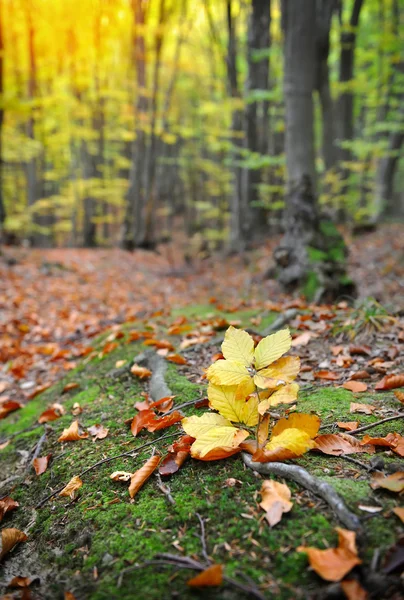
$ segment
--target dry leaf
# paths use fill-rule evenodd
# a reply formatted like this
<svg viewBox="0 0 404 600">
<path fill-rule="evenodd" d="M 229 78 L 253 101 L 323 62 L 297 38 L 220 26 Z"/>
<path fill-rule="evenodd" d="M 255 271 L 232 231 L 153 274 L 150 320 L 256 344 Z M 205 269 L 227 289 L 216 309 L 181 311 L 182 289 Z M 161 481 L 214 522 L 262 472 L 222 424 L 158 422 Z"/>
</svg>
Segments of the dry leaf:
<svg viewBox="0 0 404 600">
<path fill-rule="evenodd" d="M 156 469 L 160 461 L 160 456 L 156 455 L 148 459 L 146 463 L 138 470 L 131 476 L 131 482 L 129 488 L 129 494 L 132 499 Z"/>
<path fill-rule="evenodd" d="M 365 392 L 367 389 L 367 384 L 359 381 L 354 380 L 350 380 L 350 381 L 345 382 L 342 387 L 355 393 Z"/>
<path fill-rule="evenodd" d="M 367 600 L 368 594 L 366 590 L 360 585 L 359 581 L 352 579 L 354 580 L 345 580 L 341 582 L 341 587 L 347 599 L 348 600 Z"/>
<path fill-rule="evenodd" d="M 73 500 L 75 496 L 75 492 L 79 489 L 80 489 L 83 484 L 83 483 L 79 476 L 74 476 L 58 495 L 60 496 L 64 496 L 69 497 Z"/>
<path fill-rule="evenodd" d="M 79 423 L 76 419 L 67 429 L 64 429 L 61 435 L 58 439 L 59 442 L 74 441 L 87 438 L 89 434 L 84 431 L 81 435 L 79 432 Z"/>
<path fill-rule="evenodd" d="M 4 516 L 6 513 L 15 509 L 19 506 L 19 503 L 13 500 L 11 497 L 6 496 L 0 500 L 0 522 L 2 521 Z"/>
<path fill-rule="evenodd" d="M 52 456 L 51 452 L 48 456 L 33 458 L 32 465 L 35 471 L 38 476 L 44 473 L 47 469 L 50 460 Z"/>
<path fill-rule="evenodd" d="M 398 390 L 394 391 L 394 394 L 397 399 L 400 402 L 404 404 L 404 392 L 398 391 L 396 391 Z"/>
<path fill-rule="evenodd" d="M 302 346 L 306 346 L 309 342 L 314 333 L 307 331 L 299 335 L 292 340 L 292 347 Z"/>
<path fill-rule="evenodd" d="M 184 418 L 183 414 L 178 411 L 173 411 L 172 413 L 163 417 L 158 418 L 153 414 L 153 419 L 145 426 L 149 432 L 153 432 L 159 430 L 167 428 L 180 421 Z"/>
<path fill-rule="evenodd" d="M 92 426 L 88 427 L 87 431 L 92 437 L 93 435 L 93 441 L 100 440 L 106 438 L 109 432 L 109 429 L 100 424 L 95 424 Z"/>
<path fill-rule="evenodd" d="M 352 431 L 357 429 L 359 425 L 359 422 L 357 421 L 352 421 L 350 422 L 337 422 L 338 427 L 345 430 Z"/>
<path fill-rule="evenodd" d="M 133 474 L 128 472 L 122 471 L 114 471 L 110 476 L 111 480 L 117 481 L 126 482 L 130 480 Z"/>
<path fill-rule="evenodd" d="M 132 374 L 142 380 L 148 378 L 152 375 L 152 372 L 148 369 L 144 367 L 142 367 L 136 364 L 134 364 L 131 368 L 130 370 Z"/>
<path fill-rule="evenodd" d="M 396 375 L 387 375 L 375 386 L 375 390 L 379 390 L 380 391 L 393 389 L 397 388 L 404 387 L 404 374 L 400 374 Z"/>
<path fill-rule="evenodd" d="M 173 353 L 169 353 L 165 358 L 167 358 L 165 359 L 176 364 L 183 365 L 187 364 L 187 360 L 181 355 Z"/>
<path fill-rule="evenodd" d="M 146 410 L 142 410 L 135 416 L 131 422 L 130 428 L 133 435 L 136 437 L 141 430 L 146 427 L 146 425 L 152 421 L 155 415 L 153 411 L 148 409 Z"/>
<path fill-rule="evenodd" d="M 404 458 L 404 437 L 397 433 L 391 433 L 383 438 L 373 438 L 369 435 L 365 435 L 362 440 L 360 444 L 371 444 L 377 446 L 382 446 L 391 448 L 395 453 Z"/>
<path fill-rule="evenodd" d="M 404 490 L 404 472 L 396 472 L 390 475 L 386 475 L 381 472 L 377 472 L 372 475 L 372 480 L 370 486 L 374 489 L 383 488 L 393 492 L 399 493 Z"/>
<path fill-rule="evenodd" d="M 223 580 L 223 565 L 219 564 L 213 564 L 193 578 L 187 581 L 187 585 L 191 587 L 213 587 L 221 585 Z"/>
<path fill-rule="evenodd" d="M 37 578 L 31 579 L 33 578 L 20 576 L 16 576 L 12 578 L 12 579 L 7 585 L 7 587 L 12 588 L 28 588 Z M 22 596 L 21 599 L 26 598 L 26 596 Z"/>
<path fill-rule="evenodd" d="M 356 413 L 372 414 L 373 412 L 376 408 L 375 406 L 369 404 L 351 403 L 350 406 L 350 413 Z"/>
<path fill-rule="evenodd" d="M 20 409 L 22 406 L 22 404 L 16 401 L 10 400 L 6 400 L 6 401 L 1 403 L 0 406 L 0 419 L 4 419 L 9 414 L 15 411 Z"/>
<path fill-rule="evenodd" d="M 271 480 L 263 480 L 260 492 L 262 499 L 260 506 L 266 513 L 265 518 L 271 527 L 275 526 L 281 519 L 284 512 L 289 512 L 294 504 L 290 500 L 291 496 L 291 492 L 287 485 Z"/>
<path fill-rule="evenodd" d="M 170 411 L 173 405 L 173 400 L 176 396 L 174 395 L 170 395 L 172 396 L 167 396 L 160 399 L 154 402 L 150 403 L 148 408 L 153 409 L 157 409 L 157 413 L 158 412 L 164 413 Z"/>
<path fill-rule="evenodd" d="M 71 382 L 67 384 L 66 384 L 63 389 L 62 392 L 63 393 L 67 392 L 73 389 L 75 389 L 79 387 L 79 384 L 76 382 Z"/>
<path fill-rule="evenodd" d="M 355 437 L 342 433 L 339 434 L 329 434 L 321 435 L 315 438 L 315 446 L 312 450 L 317 450 L 325 454 L 336 456 L 348 454 L 365 452 L 374 454 L 375 450 L 374 446 L 369 445 L 363 446 Z"/>
<path fill-rule="evenodd" d="M 1 530 L 1 539 L 2 543 L 0 551 L 0 562 L 5 555 L 13 549 L 15 545 L 28 539 L 25 533 L 17 529 L 13 528 L 9 528 Z"/>
<path fill-rule="evenodd" d="M 350 345 L 349 350 L 350 354 L 353 355 L 370 355 L 371 353 L 371 347 L 367 345 Z"/>
<path fill-rule="evenodd" d="M 321 371 L 314 372 L 314 378 L 317 379 L 321 379 L 334 381 L 339 379 L 339 376 L 335 373 L 330 371 L 324 370 L 319 370 Z"/>
<path fill-rule="evenodd" d="M 53 405 L 42 413 L 38 419 L 38 422 L 42 424 L 43 423 L 51 422 L 60 418 L 64 413 L 64 409 L 60 410 L 59 405 L 57 407 Z"/>
<path fill-rule="evenodd" d="M 336 528 L 339 539 L 338 547 L 325 550 L 301 546 L 297 550 L 308 554 L 309 561 L 310 565 L 317 574 L 325 580 L 335 582 L 339 581 L 357 565 L 362 562 L 358 557 L 355 542 L 355 532 L 339 528 Z"/>
<path fill-rule="evenodd" d="M 394 513 L 398 516 L 400 520 L 404 523 L 404 507 L 395 507 L 392 509 Z"/>
<path fill-rule="evenodd" d="M 165 458 L 161 462 L 159 466 L 159 473 L 162 475 L 170 475 L 178 471 L 190 453 L 191 446 L 195 439 L 196 438 L 187 435 L 183 436 L 169 448 L 169 452 Z"/>
</svg>

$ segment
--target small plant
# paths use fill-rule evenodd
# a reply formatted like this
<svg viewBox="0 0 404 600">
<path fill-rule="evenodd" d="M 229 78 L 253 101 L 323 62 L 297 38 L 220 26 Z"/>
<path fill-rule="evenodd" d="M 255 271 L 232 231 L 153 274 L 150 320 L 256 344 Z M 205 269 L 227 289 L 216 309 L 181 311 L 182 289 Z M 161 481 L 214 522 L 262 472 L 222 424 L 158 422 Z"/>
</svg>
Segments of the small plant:
<svg viewBox="0 0 404 600">
<path fill-rule="evenodd" d="M 291 337 L 288 328 L 263 338 L 254 348 L 254 340 L 247 332 L 230 327 L 226 332 L 222 348 L 224 358 L 213 363 L 206 372 L 209 381 L 208 396 L 210 408 L 218 412 L 208 412 L 200 416 L 193 416 L 182 419 L 182 424 L 186 433 L 196 439 L 191 448 L 191 455 L 195 458 L 206 461 L 225 458 L 244 450 L 251 453 L 254 461 L 265 462 L 284 460 L 297 457 L 315 446 L 313 439 L 318 432 L 320 421 L 316 415 L 292 413 L 289 418 L 282 418 L 270 429 L 270 416 L 268 412 L 272 407 L 282 404 L 288 404 L 296 401 L 299 387 L 294 381 L 300 370 L 300 361 L 298 357 L 282 357 L 291 348 Z"/>
<path fill-rule="evenodd" d="M 337 326 L 335 333 L 343 333 L 351 340 L 355 339 L 357 336 L 368 337 L 387 328 L 390 325 L 395 323 L 395 318 L 389 314 L 387 310 L 378 302 L 372 297 L 368 297 L 359 301 L 348 319 L 341 325 Z"/>
</svg>

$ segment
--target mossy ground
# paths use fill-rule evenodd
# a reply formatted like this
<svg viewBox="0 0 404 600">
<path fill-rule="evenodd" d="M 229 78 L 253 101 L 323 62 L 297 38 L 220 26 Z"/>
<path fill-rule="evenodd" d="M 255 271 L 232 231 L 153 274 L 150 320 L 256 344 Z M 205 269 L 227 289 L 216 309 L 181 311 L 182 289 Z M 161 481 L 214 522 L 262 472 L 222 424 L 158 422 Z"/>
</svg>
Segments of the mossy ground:
<svg viewBox="0 0 404 600">
<path fill-rule="evenodd" d="M 308 568 L 306 555 L 296 552 L 299 545 L 323 547 L 336 545 L 335 527 L 339 524 L 325 503 L 293 484 L 289 484 L 293 495 L 294 507 L 273 530 L 268 527 L 258 506 L 260 478 L 245 467 L 239 457 L 211 463 L 188 460 L 179 472 L 168 480 L 175 505 L 169 504 L 152 477 L 131 503 L 126 485 L 110 481 L 109 474 L 115 470 L 135 471 L 151 455 L 152 446 L 132 458 L 121 458 L 95 468 L 83 477 L 84 483 L 75 501 L 57 496 L 35 510 L 39 501 L 99 460 L 131 450 L 166 433 L 177 432 L 176 427 L 155 434 L 143 433 L 134 439 L 124 421 L 135 414 L 134 406 L 145 386 L 126 372 L 117 377 L 110 374 L 118 360 L 130 360 L 143 349 L 141 342 L 127 344 L 124 336 L 115 351 L 107 356 L 84 361 L 62 381 L 33 400 L 22 410 L 0 423 L 0 440 L 33 425 L 45 406 L 58 400 L 64 404 L 66 415 L 51 424 L 40 455 L 53 454 L 53 459 L 46 473 L 36 478 L 29 465 L 33 450 L 43 432 L 42 427 L 17 434 L 0 454 L 0 467 L 6 478 L 15 474 L 20 477 L 8 486 L 7 492 L 20 503 L 20 508 L 7 516 L 1 525 L 29 531 L 29 539 L 7 558 L 3 585 L 14 575 L 37 575 L 41 577 L 40 597 L 59 599 L 69 590 L 78 600 L 194 598 L 243 598 L 242 594 L 228 589 L 198 592 L 187 588 L 188 571 L 150 567 L 130 571 L 123 577 L 121 588 L 117 588 L 118 577 L 125 568 L 152 559 L 157 552 L 169 552 L 200 557 L 198 513 L 205 519 L 208 548 L 212 559 L 225 565 L 227 575 L 235 577 L 240 571 L 255 581 L 269 597 L 283 599 L 313 597 L 325 584 Z M 350 509 L 366 518 L 366 539 L 359 550 L 366 566 L 377 547 L 383 554 L 400 533 L 399 521 L 390 510 L 399 503 L 391 493 L 371 490 L 367 473 L 341 458 L 332 458 L 310 453 L 297 461 L 311 472 L 331 483 L 344 498 Z M 300 412 L 316 412 L 332 431 L 336 420 L 349 420 L 350 392 L 341 389 L 321 388 L 302 392 L 298 407 Z M 83 440 L 62 444 L 57 442 L 60 432 L 74 420 L 70 409 L 78 402 L 83 410 L 78 419 L 84 428 L 99 422 L 110 429 L 108 437 L 100 441 Z M 199 397 L 201 388 L 180 375 L 175 365 L 170 365 L 166 379 L 179 404 Z M 361 395 L 361 402 L 391 403 L 391 394 L 374 397 Z M 383 506 L 383 511 L 369 516 L 358 509 L 358 504 Z M 254 313 L 229 313 L 229 318 L 241 320 L 245 326 Z M 383 436 L 393 428 L 386 423 L 373 432 Z M 76 381 L 80 387 L 63 394 L 65 383 Z M 156 449 L 163 453 L 170 440 L 156 442 Z M 242 482 L 231 488 L 225 483 L 230 477 Z M 376 417 L 361 415 L 361 423 L 372 422 Z M 201 307 L 193 307 L 188 316 L 201 313 Z M 214 308 L 204 307 L 205 314 L 214 313 Z M 274 315 L 266 315 L 268 323 Z M 30 554 L 36 561 L 26 560 Z"/>
</svg>

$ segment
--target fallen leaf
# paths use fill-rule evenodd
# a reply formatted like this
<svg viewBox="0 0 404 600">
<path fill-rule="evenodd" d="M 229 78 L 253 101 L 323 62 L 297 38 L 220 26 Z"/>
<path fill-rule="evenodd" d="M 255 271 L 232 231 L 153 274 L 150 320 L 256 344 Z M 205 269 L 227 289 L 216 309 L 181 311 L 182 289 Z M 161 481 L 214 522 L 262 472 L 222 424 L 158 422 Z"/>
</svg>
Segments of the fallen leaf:
<svg viewBox="0 0 404 600">
<path fill-rule="evenodd" d="M 9 414 L 15 411 L 20 409 L 22 406 L 22 404 L 16 401 L 10 400 L 8 400 L 0 404 L 0 419 L 4 419 Z"/>
<path fill-rule="evenodd" d="M 307 331 L 299 335 L 292 340 L 292 347 L 305 346 L 309 343 L 311 338 L 314 334 L 311 332 Z"/>
<path fill-rule="evenodd" d="M 367 384 L 359 381 L 354 380 L 350 380 L 350 381 L 345 382 L 342 387 L 355 393 L 365 392 L 367 389 Z"/>
<path fill-rule="evenodd" d="M 83 484 L 83 483 L 79 476 L 74 476 L 58 495 L 61 496 L 69 497 L 73 500 L 75 496 L 75 492 L 79 489 L 80 489 Z"/>
<path fill-rule="evenodd" d="M 367 592 L 355 578 L 351 580 L 345 580 L 341 582 L 341 587 L 347 599 L 348 600 L 367 600 L 368 596 Z"/>
<path fill-rule="evenodd" d="M 381 472 L 377 472 L 372 475 L 372 479 L 370 485 L 374 489 L 383 488 L 396 493 L 401 493 L 404 489 L 404 472 L 396 472 L 390 475 L 386 475 Z"/>
<path fill-rule="evenodd" d="M 146 462 L 141 468 L 131 475 L 131 482 L 129 488 L 129 494 L 132 499 L 156 469 L 160 461 L 160 456 L 154 455 L 146 461 Z"/>
<path fill-rule="evenodd" d="M 393 392 L 395 396 L 399 401 L 400 402 L 404 404 L 404 392 L 398 391 L 397 390 Z"/>
<path fill-rule="evenodd" d="M 271 480 L 263 480 L 260 492 L 262 499 L 260 506 L 265 512 L 265 518 L 271 527 L 275 526 L 282 518 L 283 513 L 291 511 L 293 504 L 290 500 L 291 496 L 291 492 L 287 485 Z"/>
<path fill-rule="evenodd" d="M 62 393 L 65 393 L 73 389 L 75 389 L 79 387 L 79 384 L 76 382 L 71 382 L 67 384 L 63 387 Z"/>
<path fill-rule="evenodd" d="M 152 375 L 152 372 L 148 369 L 146 367 L 142 367 L 136 364 L 134 364 L 131 368 L 130 370 L 132 374 L 142 380 L 148 378 Z"/>
<path fill-rule="evenodd" d="M 76 419 L 67 429 L 64 429 L 62 433 L 58 439 L 59 442 L 72 441 L 76 441 L 82 439 L 88 438 L 89 433 L 83 432 L 81 435 L 79 432 L 79 423 Z"/>
<path fill-rule="evenodd" d="M 131 422 L 130 428 L 133 435 L 136 437 L 141 430 L 145 428 L 148 423 L 155 417 L 155 413 L 149 409 L 145 410 L 142 410 L 135 416 Z"/>
<path fill-rule="evenodd" d="M 351 380 L 359 380 L 366 379 L 370 378 L 370 375 L 368 371 L 364 370 L 359 370 L 361 371 L 356 371 L 356 372 L 351 374 Z"/>
<path fill-rule="evenodd" d="M 127 361 L 125 360 L 127 359 L 124 359 L 116 361 L 115 366 L 115 368 L 119 369 L 125 365 Z"/>
<path fill-rule="evenodd" d="M 171 475 L 178 471 L 187 458 L 190 452 L 191 446 L 195 438 L 185 435 L 178 440 L 169 448 L 169 452 L 165 458 L 161 462 L 159 466 L 159 473 L 162 475 Z"/>
<path fill-rule="evenodd" d="M 149 408 L 152 409 L 157 409 L 157 413 L 158 412 L 164 413 L 167 412 L 172 409 L 173 403 L 173 399 L 177 396 L 173 395 L 170 395 L 172 396 L 167 396 L 149 404 Z"/>
<path fill-rule="evenodd" d="M 368 435 L 364 436 L 360 444 L 371 444 L 377 446 L 389 447 L 397 454 L 402 457 L 404 457 L 404 437 L 397 433 L 389 433 L 383 438 L 380 437 L 374 438 Z"/>
<path fill-rule="evenodd" d="M 338 533 L 338 547 L 322 550 L 315 548 L 301 546 L 297 548 L 297 551 L 307 553 L 310 565 L 316 573 L 326 581 L 336 582 L 339 581 L 357 565 L 363 562 L 358 558 L 355 540 L 355 532 L 339 528 L 335 528 Z"/>
<path fill-rule="evenodd" d="M 60 418 L 64 413 L 64 409 L 61 411 L 59 407 L 52 406 L 44 411 L 38 418 L 38 422 L 42 424 L 43 423 L 51 422 Z"/>
<path fill-rule="evenodd" d="M 219 564 L 213 564 L 193 578 L 187 581 L 187 585 L 191 587 L 213 587 L 221 585 L 223 580 L 223 565 Z"/>
<path fill-rule="evenodd" d="M 183 365 L 187 364 L 187 360 L 182 356 L 178 354 L 172 353 L 171 353 L 166 356 L 166 360 L 167 360 L 176 364 Z"/>
<path fill-rule="evenodd" d="M 12 579 L 7 585 L 7 587 L 12 588 L 28 588 L 37 578 L 33 578 L 20 576 L 16 576 L 12 578 Z M 23 599 L 26 596 L 22 596 Z"/>
<path fill-rule="evenodd" d="M 6 496 L 0 500 L 0 523 L 3 519 L 4 515 L 8 512 L 16 509 L 19 505 L 19 503 L 13 500 L 11 497 Z"/>
<path fill-rule="evenodd" d="M 330 371 L 324 370 L 319 370 L 321 371 L 314 372 L 314 378 L 317 379 L 321 379 L 334 381 L 339 379 L 339 376 L 335 373 Z"/>
<path fill-rule="evenodd" d="M 352 355 L 370 355 L 371 353 L 371 347 L 367 345 L 350 345 L 349 348 L 349 353 Z"/>
<path fill-rule="evenodd" d="M 149 339 L 142 343 L 147 346 L 152 346 L 156 348 L 161 349 L 174 350 L 174 346 L 169 341 L 165 340 L 158 341 L 160 340 L 158 340 Z"/>
<path fill-rule="evenodd" d="M 23 532 L 17 529 L 13 528 L 9 528 L 1 530 L 1 539 L 2 543 L 0 551 L 0 562 L 5 555 L 9 552 L 19 543 L 27 540 L 28 539 L 27 535 Z"/>
<path fill-rule="evenodd" d="M 348 454 L 365 452 L 374 454 L 375 450 L 374 446 L 365 445 L 361 445 L 360 441 L 347 434 L 341 433 L 339 434 L 327 434 L 321 435 L 315 438 L 315 446 L 313 449 L 329 455 L 338 456 Z"/>
<path fill-rule="evenodd" d="M 357 413 L 372 414 L 373 412 L 376 408 L 375 406 L 369 404 L 351 403 L 350 406 L 350 413 Z"/>
<path fill-rule="evenodd" d="M 381 391 L 404 387 L 404 374 L 398 374 L 396 375 L 387 375 L 375 386 L 375 390 Z"/>
<path fill-rule="evenodd" d="M 153 420 L 148 423 L 146 427 L 149 432 L 153 432 L 159 430 L 167 428 L 180 421 L 184 418 L 183 414 L 178 411 L 173 411 L 172 413 L 163 417 L 159 418 L 154 415 Z"/>
<path fill-rule="evenodd" d="M 392 509 L 394 513 L 398 516 L 400 520 L 404 523 L 404 507 L 395 507 Z"/>
<path fill-rule="evenodd" d="M 91 426 L 87 428 L 87 430 L 90 435 L 93 436 L 93 441 L 100 440 L 106 438 L 109 432 L 109 429 L 100 424 L 95 424 Z"/>
<path fill-rule="evenodd" d="M 357 429 L 359 425 L 359 421 L 353 421 L 349 422 L 337 422 L 338 427 L 345 430 L 352 431 Z"/>
<path fill-rule="evenodd" d="M 34 458 L 32 462 L 32 465 L 35 471 L 38 476 L 44 473 L 47 469 L 50 460 L 52 456 L 52 454 L 48 454 L 47 456 Z"/>
<path fill-rule="evenodd" d="M 111 479 L 115 481 L 119 481 L 126 482 L 130 480 L 133 474 L 128 472 L 122 471 L 114 471 L 110 476 Z"/>
</svg>

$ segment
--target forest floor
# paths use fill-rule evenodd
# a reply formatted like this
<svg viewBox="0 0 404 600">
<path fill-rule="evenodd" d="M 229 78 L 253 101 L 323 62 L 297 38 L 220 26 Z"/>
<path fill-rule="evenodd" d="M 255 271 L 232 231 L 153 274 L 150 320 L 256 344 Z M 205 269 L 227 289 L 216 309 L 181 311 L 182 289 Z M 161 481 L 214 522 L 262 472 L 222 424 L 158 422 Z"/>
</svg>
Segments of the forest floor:
<svg viewBox="0 0 404 600">
<path fill-rule="evenodd" d="M 117 250 L 30 250 L 6 248 L 0 259 L 0 522 L 2 536 L 0 590 L 8 598 L 64 598 L 70 600 L 125 598 L 349 598 L 401 598 L 403 591 L 399 575 L 403 567 L 403 503 L 402 458 L 404 367 L 404 321 L 402 316 L 404 289 L 404 236 L 399 225 L 390 225 L 351 241 L 350 269 L 362 299 L 372 295 L 387 309 L 363 300 L 354 311 L 343 297 L 337 305 L 314 306 L 281 294 L 275 282 L 262 277 L 269 266 L 271 243 L 253 250 L 243 257 L 215 258 L 196 257 L 191 264 L 183 262 L 184 245 L 160 247 L 160 253 L 137 252 L 131 255 Z M 287 311 L 294 341 L 291 353 L 301 357 L 300 390 L 296 411 L 317 414 L 322 420 L 322 434 L 343 432 L 337 423 L 348 422 L 351 429 L 372 426 L 351 436 L 381 438 L 397 432 L 400 446 L 376 445 L 370 453 L 331 455 L 310 452 L 293 462 L 333 486 L 362 524 L 357 536 L 360 563 L 341 584 L 324 580 L 310 568 L 306 554 L 297 551 L 297 547 L 336 548 L 339 519 L 326 501 L 298 484 L 288 482 L 294 507 L 271 529 L 259 504 L 263 477 L 245 466 L 240 455 L 219 461 L 203 462 L 188 458 L 179 471 L 162 479 L 154 475 L 131 501 L 126 484 L 109 479 L 113 471 L 135 472 L 155 452 L 163 456 L 181 431 L 178 424 L 153 433 L 144 430 L 134 437 L 129 426 L 151 383 L 134 376 L 129 367 L 145 349 L 156 348 L 166 368 L 164 380 L 184 415 L 203 414 L 206 391 L 204 372 L 220 349 L 220 338 L 231 323 L 249 330 L 254 336 L 262 333 Z M 184 558 L 222 564 L 227 578 L 220 588 L 198 590 L 186 585 L 195 572 L 184 568 Z M 69 442 L 58 441 L 64 429 L 78 419 L 84 438 Z M 28 538 L 6 554 L 6 530 L 22 530 Z M 72 498 L 55 495 L 78 474 L 84 483 Z M 381 472 L 393 482 L 388 490 L 374 484 Z M 38 476 L 31 463 L 41 457 L 46 470 Z M 150 563 L 160 554 L 171 554 L 167 565 Z M 20 505 L 13 511 L 8 497 Z M 37 421 L 48 407 L 47 417 Z"/>
</svg>

